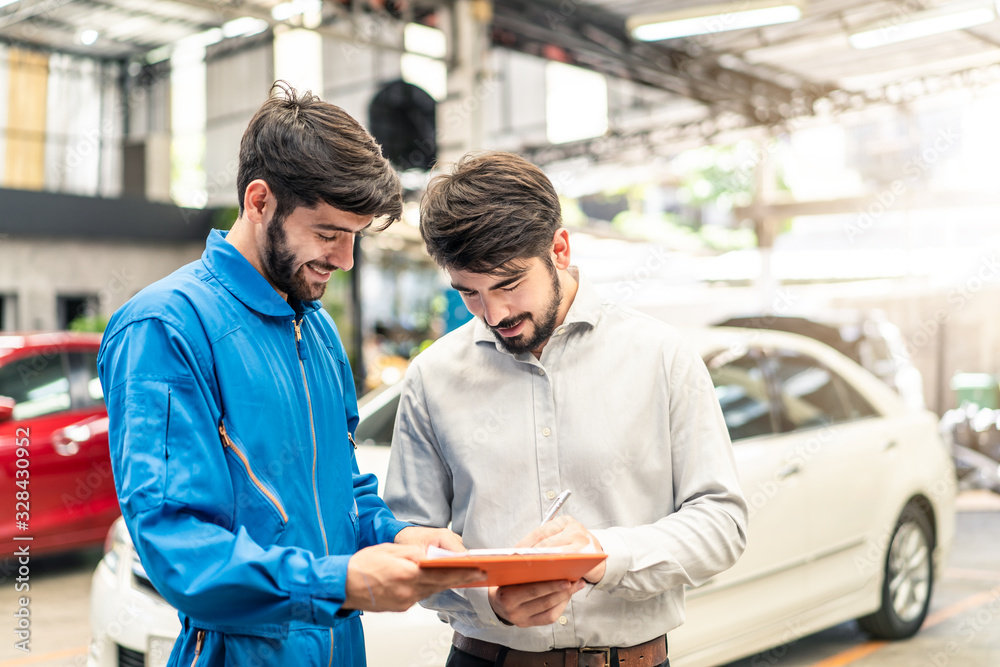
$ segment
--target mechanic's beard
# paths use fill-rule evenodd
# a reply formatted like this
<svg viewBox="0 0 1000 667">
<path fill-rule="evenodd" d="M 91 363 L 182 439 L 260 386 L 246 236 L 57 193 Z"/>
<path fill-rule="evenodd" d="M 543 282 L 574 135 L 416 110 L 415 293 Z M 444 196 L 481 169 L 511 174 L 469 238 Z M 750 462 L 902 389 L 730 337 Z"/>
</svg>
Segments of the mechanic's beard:
<svg viewBox="0 0 1000 667">
<path fill-rule="evenodd" d="M 326 291 L 327 282 L 311 283 L 305 278 L 305 265 L 299 265 L 296 270 L 297 259 L 288 246 L 286 234 L 283 225 L 285 219 L 275 216 L 270 222 L 267 228 L 264 252 L 264 268 L 270 281 L 279 291 L 287 294 L 290 301 L 294 299 L 300 301 L 311 301 L 320 299 Z M 333 271 L 334 267 L 314 262 L 320 269 Z"/>
<path fill-rule="evenodd" d="M 532 314 L 527 313 L 501 321 L 494 327 L 489 327 L 503 348 L 512 354 L 519 354 L 523 352 L 530 352 L 542 346 L 551 336 L 555 329 L 562 297 L 561 285 L 554 267 L 549 266 L 552 279 L 552 297 L 541 319 L 536 321 Z M 515 337 L 503 337 L 496 329 L 506 329 L 516 326 L 523 320 L 528 320 L 533 328 L 533 334 L 527 339 L 523 333 Z"/>
</svg>

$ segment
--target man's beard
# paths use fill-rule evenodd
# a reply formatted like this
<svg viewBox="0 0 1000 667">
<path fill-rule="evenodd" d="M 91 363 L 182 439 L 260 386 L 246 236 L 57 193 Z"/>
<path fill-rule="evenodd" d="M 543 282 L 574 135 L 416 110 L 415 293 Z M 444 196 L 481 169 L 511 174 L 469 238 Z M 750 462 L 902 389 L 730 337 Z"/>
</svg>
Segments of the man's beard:
<svg viewBox="0 0 1000 667">
<path fill-rule="evenodd" d="M 541 319 L 537 321 L 532 313 L 526 313 L 501 321 L 495 326 L 488 326 L 504 349 L 515 355 L 524 352 L 529 352 L 542 346 L 551 336 L 555 329 L 562 297 L 561 286 L 554 266 L 547 264 L 552 280 L 552 296 Z M 515 327 L 524 320 L 528 320 L 534 327 L 534 332 L 531 338 L 525 338 L 524 333 L 514 337 L 503 337 L 497 330 Z"/>
<path fill-rule="evenodd" d="M 284 218 L 273 217 L 267 228 L 263 267 L 269 279 L 278 290 L 287 294 L 290 300 L 311 301 L 320 299 L 326 291 L 327 282 L 311 283 L 305 278 L 305 265 L 300 265 L 296 271 L 297 259 L 288 246 L 287 239 L 283 224 Z M 337 267 L 316 261 L 310 263 L 322 270 L 333 271 Z"/>
</svg>

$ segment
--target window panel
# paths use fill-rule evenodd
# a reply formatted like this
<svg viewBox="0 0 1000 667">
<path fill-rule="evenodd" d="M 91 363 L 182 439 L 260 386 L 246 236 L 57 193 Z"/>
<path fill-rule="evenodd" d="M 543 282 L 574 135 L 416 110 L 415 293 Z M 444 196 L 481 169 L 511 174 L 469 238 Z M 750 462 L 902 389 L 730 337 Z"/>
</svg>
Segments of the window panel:
<svg viewBox="0 0 1000 667">
<path fill-rule="evenodd" d="M 821 426 L 848 420 L 850 415 L 842 399 L 838 385 L 842 385 L 843 381 L 818 362 L 810 357 L 786 350 L 778 350 L 769 354 L 769 363 L 777 383 L 781 413 L 782 430 L 787 431 Z"/>
<path fill-rule="evenodd" d="M 37 355 L 10 363 L 0 368 L 0 394 L 14 399 L 16 403 L 13 413 L 14 420 L 26 419 L 54 413 L 69 409 L 71 405 L 70 383 L 65 370 L 63 355 L 58 353 L 50 355 Z"/>
<path fill-rule="evenodd" d="M 764 375 L 755 358 L 749 354 L 737 356 L 728 352 L 723 352 L 708 360 L 707 363 L 732 441 L 774 433 L 771 404 Z"/>
<path fill-rule="evenodd" d="M 97 372 L 97 354 L 92 352 L 73 352 L 68 355 L 73 400 L 75 407 L 88 407 L 103 403 L 104 399 L 103 390 Z"/>
</svg>

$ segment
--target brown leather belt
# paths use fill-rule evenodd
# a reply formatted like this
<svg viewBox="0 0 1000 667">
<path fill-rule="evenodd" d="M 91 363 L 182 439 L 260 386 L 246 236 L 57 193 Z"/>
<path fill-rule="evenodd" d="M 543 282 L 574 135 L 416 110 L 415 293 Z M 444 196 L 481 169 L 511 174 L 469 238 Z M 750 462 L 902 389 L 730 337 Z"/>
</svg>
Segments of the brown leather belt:
<svg viewBox="0 0 1000 667">
<path fill-rule="evenodd" d="M 543 652 L 530 652 L 507 649 L 506 657 L 502 663 L 502 667 L 616 667 L 612 660 L 612 651 L 617 652 L 617 667 L 655 667 L 667 660 L 667 648 L 665 636 L 661 636 L 642 644 L 614 649 L 607 647 L 591 647 L 562 649 Z M 495 662 L 503 649 L 502 645 L 466 637 L 456 632 L 453 637 L 453 647 L 477 658 Z"/>
</svg>

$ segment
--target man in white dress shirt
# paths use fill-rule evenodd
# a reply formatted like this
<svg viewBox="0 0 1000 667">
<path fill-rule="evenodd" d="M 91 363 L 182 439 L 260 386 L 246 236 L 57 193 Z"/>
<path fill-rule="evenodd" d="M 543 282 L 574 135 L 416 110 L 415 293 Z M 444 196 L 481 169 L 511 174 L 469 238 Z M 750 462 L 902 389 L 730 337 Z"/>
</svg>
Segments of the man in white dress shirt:
<svg viewBox="0 0 1000 667">
<path fill-rule="evenodd" d="M 464 157 L 453 172 L 433 179 L 421 204 L 421 234 L 433 259 L 444 269 L 475 319 L 437 341 L 414 360 L 407 373 L 396 424 L 384 499 L 398 518 L 426 526 L 452 526 L 468 548 L 524 546 L 595 549 L 608 557 L 580 580 L 446 591 L 424 602 L 448 619 L 456 633 L 447 667 L 604 665 L 626 667 L 669 666 L 665 634 L 684 621 L 684 586 L 696 586 L 732 566 L 745 548 L 747 508 L 740 490 L 729 438 L 709 374 L 695 349 L 667 324 L 602 300 L 570 260 L 569 240 L 553 185 L 538 168 L 512 153 L 491 152 Z M 539 527 L 546 508 L 563 489 L 573 492 L 559 516 Z"/>
</svg>

